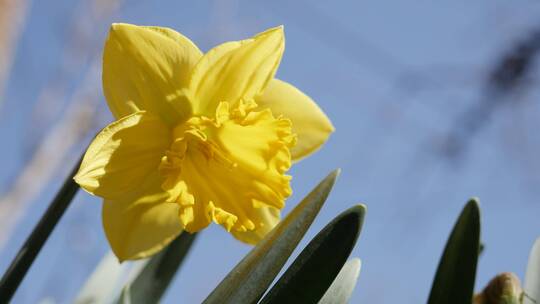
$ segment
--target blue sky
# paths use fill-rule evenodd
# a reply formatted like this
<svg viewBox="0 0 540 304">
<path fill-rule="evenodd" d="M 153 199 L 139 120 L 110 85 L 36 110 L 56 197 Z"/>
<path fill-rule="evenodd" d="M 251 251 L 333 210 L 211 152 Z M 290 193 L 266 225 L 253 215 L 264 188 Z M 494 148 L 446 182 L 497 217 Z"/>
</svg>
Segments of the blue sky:
<svg viewBox="0 0 540 304">
<path fill-rule="evenodd" d="M 335 168 L 342 168 L 342 173 L 329 199 L 301 244 L 300 249 L 333 217 L 352 205 L 361 202 L 369 206 L 365 225 L 353 254 L 363 260 L 362 272 L 351 303 L 418 303 L 426 300 L 437 263 L 447 237 L 460 210 L 470 197 L 480 197 L 482 212 L 482 239 L 487 247 L 479 262 L 477 290 L 498 272 L 511 271 L 523 276 L 530 248 L 540 233 L 540 175 L 538 122 L 540 114 L 537 72 L 533 71 L 527 86 L 507 97 L 505 103 L 489 118 L 475 134 L 461 145 L 461 156 L 453 158 L 444 153 L 445 140 L 459 129 L 460 118 L 484 98 L 487 77 L 492 67 L 511 45 L 539 26 L 540 4 L 535 1 L 453 1 L 441 2 L 333 1 L 125 1 L 113 14 L 100 17 L 91 9 L 96 1 L 33 2 L 30 7 L 0 112 L 0 137 L 5 148 L 0 150 L 0 190 L 6 191 L 25 163 L 72 104 L 80 102 L 80 87 L 98 96 L 98 114 L 92 126 L 95 131 L 111 120 L 101 93 L 99 73 L 92 73 L 91 62 L 99 61 L 102 44 L 111 21 L 172 27 L 189 37 L 205 51 L 223 41 L 242 39 L 276 25 L 284 24 L 288 44 L 277 76 L 294 84 L 312 97 L 331 118 L 337 130 L 322 150 L 292 168 L 294 195 L 287 201 L 286 214 L 322 177 Z M 46 298 L 59 303 L 69 303 L 108 247 L 101 228 L 99 200 L 80 192 L 17 293 L 14 303 L 35 303 Z M 213 226 L 202 233 L 184 266 L 164 299 L 164 303 L 196 303 L 201 301 L 250 248 L 238 242 L 220 228 Z M 8 246 L 0 249 L 0 270 L 4 269 L 39 217 L 89 139 L 89 134 L 72 148 L 44 191 L 32 201 L 10 237 Z M 43 103 L 43 94 L 54 96 Z"/>
</svg>

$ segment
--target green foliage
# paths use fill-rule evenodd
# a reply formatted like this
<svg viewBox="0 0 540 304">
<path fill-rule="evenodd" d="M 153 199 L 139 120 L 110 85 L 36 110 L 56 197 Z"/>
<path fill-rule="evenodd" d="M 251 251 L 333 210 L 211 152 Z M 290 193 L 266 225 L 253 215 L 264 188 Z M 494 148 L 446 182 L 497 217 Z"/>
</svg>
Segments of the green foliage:
<svg viewBox="0 0 540 304">
<path fill-rule="evenodd" d="M 471 199 L 465 206 L 458 219 L 448 240 L 443 254 L 440 261 L 430 293 L 428 304 L 440 304 L 471 303 L 473 296 L 478 257 L 480 250 L 480 212 L 478 203 L 475 199 Z"/>
<path fill-rule="evenodd" d="M 353 249 L 361 231 L 366 211 L 365 205 L 357 205 L 338 215 L 315 236 L 268 292 L 270 286 L 314 220 L 331 191 L 339 172 L 335 170 L 322 181 L 255 247 L 235 267 L 205 299 L 204 304 L 225 303 L 257 303 L 266 292 L 260 304 L 295 303 L 347 304 L 357 281 L 360 270 L 360 260 L 356 258 L 345 263 Z M 164 250 L 146 261 L 139 261 L 131 268 L 131 274 L 136 274 L 123 288 L 121 293 L 115 292 L 122 284 L 130 270 L 126 265 L 119 265 L 112 254 L 105 257 L 74 301 L 80 304 L 113 302 L 121 304 L 142 303 L 157 303 L 166 291 L 187 254 L 195 238 L 194 234 L 183 233 Z M 477 263 L 484 246 L 480 242 L 480 212 L 478 202 L 473 198 L 464 207 L 448 239 L 437 269 L 427 304 L 472 303 Z M 70 177 L 0 282 L 0 302 L 10 299 L 38 252 L 78 189 Z M 512 303 L 539 304 L 540 296 L 540 237 L 535 243 L 531 251 L 525 279 L 524 292 L 516 297 L 514 290 L 522 291 L 517 276 L 511 285 L 494 280 L 480 293 L 475 296 L 474 304 L 487 304 L 502 289 L 502 296 L 496 298 L 505 303 L 510 301 L 505 297 L 510 290 Z M 498 278 L 510 273 L 502 273 Z"/>
<path fill-rule="evenodd" d="M 296 206 L 292 212 L 282 221 L 255 247 L 249 253 L 223 280 L 204 301 L 205 304 L 222 303 L 253 303 L 257 302 L 279 272 L 313 221 L 329 194 L 339 172 L 336 170 L 330 174 Z"/>
<path fill-rule="evenodd" d="M 78 304 L 86 304 L 109 303 L 112 299 L 116 298 L 125 282 L 126 277 L 134 273 L 139 273 L 142 268 L 148 261 L 148 259 L 134 262 L 120 264 L 117 258 L 112 251 L 109 251 L 101 260 L 80 291 L 73 303 Z"/>
<path fill-rule="evenodd" d="M 151 303 L 158 303 L 160 299 L 166 290 L 183 261 L 195 239 L 197 234 L 181 233 L 179 237 L 172 242 L 167 248 L 152 257 L 139 274 L 134 280 L 130 282 L 124 287 L 120 296 L 116 303 L 126 304 Z"/>
<path fill-rule="evenodd" d="M 320 299 L 319 304 L 344 304 L 348 303 L 356 284 L 360 271 L 361 265 L 361 261 L 357 258 L 353 258 L 346 263 L 342 268 L 338 275 L 328 289 L 322 298 Z"/>
<path fill-rule="evenodd" d="M 526 295 L 524 298 L 524 303 L 529 304 L 540 304 L 540 237 L 535 242 L 531 250 L 527 267 L 524 285 L 524 290 Z"/>
<path fill-rule="evenodd" d="M 72 170 L 70 175 L 66 179 L 62 187 L 48 207 L 45 213 L 37 224 L 32 232 L 20 249 L 0 281 L 0 297 L 1 301 L 9 302 L 11 298 L 14 294 L 50 235 L 70 204 L 73 198 L 79 189 L 79 186 L 73 181 L 73 177 L 77 171 L 80 164 L 80 160 Z"/>
<path fill-rule="evenodd" d="M 347 210 L 335 218 L 318 233 L 305 248 L 269 292 L 262 300 L 261 304 L 282 303 L 316 303 L 321 299 L 340 271 L 350 254 L 360 233 L 364 218 L 366 209 L 364 205 L 357 205 Z"/>
</svg>

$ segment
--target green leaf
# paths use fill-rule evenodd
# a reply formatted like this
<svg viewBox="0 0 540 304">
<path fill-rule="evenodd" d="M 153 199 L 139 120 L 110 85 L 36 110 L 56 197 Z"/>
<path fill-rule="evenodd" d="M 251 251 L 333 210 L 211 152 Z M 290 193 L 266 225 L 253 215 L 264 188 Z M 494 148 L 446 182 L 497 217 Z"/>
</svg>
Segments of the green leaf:
<svg viewBox="0 0 540 304">
<path fill-rule="evenodd" d="M 120 290 L 129 276 L 134 273 L 139 273 L 149 260 L 143 260 L 127 263 L 120 264 L 114 254 L 110 250 L 101 260 L 93 272 L 87 280 L 74 301 L 75 304 L 88 304 L 107 303 L 118 296 Z"/>
<path fill-rule="evenodd" d="M 81 159 L 79 161 L 65 180 L 63 185 L 33 230 L 20 249 L 3 276 L 0 281 L 0 299 L 8 303 L 14 294 L 50 235 L 71 203 L 75 195 L 80 187 L 74 182 L 73 178 L 80 166 Z"/>
<path fill-rule="evenodd" d="M 255 303 L 261 297 L 285 263 L 315 218 L 326 199 L 340 171 L 336 170 L 330 174 L 296 206 L 292 212 L 282 221 L 255 247 L 235 267 L 212 292 L 205 300 L 204 304 L 225 303 Z"/>
<path fill-rule="evenodd" d="M 477 200 L 471 199 L 466 205 L 460 215 L 447 242 L 445 249 L 440 261 L 430 293 L 428 304 L 440 304 L 471 303 L 473 294 L 480 243 L 480 212 Z"/>
<path fill-rule="evenodd" d="M 324 295 L 318 303 L 321 304 L 344 304 L 348 303 L 354 289 L 360 272 L 361 266 L 361 260 L 357 258 L 353 258 L 346 263 L 341 270 Z"/>
<path fill-rule="evenodd" d="M 540 237 L 535 242 L 531 250 L 529 258 L 525 277 L 524 288 L 525 293 L 524 302 L 526 304 L 536 304 L 540 303 Z"/>
<path fill-rule="evenodd" d="M 120 298 L 115 302 L 120 304 L 158 303 L 160 299 L 168 287 L 173 278 L 188 252 L 197 234 L 192 234 L 185 232 L 180 234 L 178 238 L 171 242 L 168 247 L 152 257 L 136 278 L 125 286 L 122 291 Z"/>
<path fill-rule="evenodd" d="M 345 211 L 335 218 L 318 233 L 304 249 L 292 264 L 263 299 L 260 304 L 281 303 L 316 303 L 321 299 L 340 271 L 350 254 L 360 233 L 366 209 L 364 205 L 357 205 Z"/>
</svg>

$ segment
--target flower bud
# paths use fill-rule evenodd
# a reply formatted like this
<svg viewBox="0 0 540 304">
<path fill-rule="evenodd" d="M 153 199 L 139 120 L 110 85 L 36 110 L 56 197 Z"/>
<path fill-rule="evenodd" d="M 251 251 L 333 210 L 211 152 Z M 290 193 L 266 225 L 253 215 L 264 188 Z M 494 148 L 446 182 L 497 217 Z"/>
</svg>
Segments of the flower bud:
<svg viewBox="0 0 540 304">
<path fill-rule="evenodd" d="M 475 295 L 473 302 L 475 304 L 521 304 L 524 293 L 519 278 L 515 274 L 508 272 L 500 273 L 488 283 L 481 293 Z"/>
</svg>

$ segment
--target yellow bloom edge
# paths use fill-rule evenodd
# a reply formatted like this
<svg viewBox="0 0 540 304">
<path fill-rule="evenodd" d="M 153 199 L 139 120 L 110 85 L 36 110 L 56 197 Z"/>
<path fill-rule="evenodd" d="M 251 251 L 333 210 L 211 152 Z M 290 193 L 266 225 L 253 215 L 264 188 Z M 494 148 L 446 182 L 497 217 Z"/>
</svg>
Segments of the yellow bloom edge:
<svg viewBox="0 0 540 304">
<path fill-rule="evenodd" d="M 283 26 L 270 29 L 247 40 L 224 43 L 204 54 L 186 37 L 168 28 L 113 24 L 104 48 L 103 83 L 106 99 L 116 120 L 100 132 L 89 146 L 75 180 L 85 191 L 103 198 L 103 226 L 111 247 L 120 261 L 147 257 L 161 250 L 182 231 L 197 232 L 214 222 L 221 225 L 236 238 L 248 244 L 255 244 L 278 223 L 285 199 L 291 194 L 290 176 L 285 175 L 292 163 L 319 149 L 334 129 L 328 118 L 310 98 L 292 85 L 273 78 L 284 50 Z"/>
</svg>

